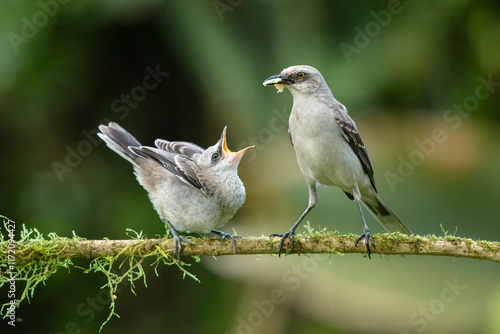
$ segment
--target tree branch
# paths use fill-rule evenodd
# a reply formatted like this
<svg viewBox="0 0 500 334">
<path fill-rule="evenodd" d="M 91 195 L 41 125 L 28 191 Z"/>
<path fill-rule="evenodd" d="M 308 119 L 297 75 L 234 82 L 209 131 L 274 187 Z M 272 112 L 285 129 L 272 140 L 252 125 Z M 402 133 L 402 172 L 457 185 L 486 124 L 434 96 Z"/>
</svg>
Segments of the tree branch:
<svg viewBox="0 0 500 334">
<path fill-rule="evenodd" d="M 167 254 L 173 255 L 173 239 L 168 238 L 156 239 L 106 240 L 83 240 L 79 238 L 59 238 L 51 240 L 37 240 L 33 242 L 27 240 L 16 247 L 16 263 L 26 263 L 38 260 L 47 260 L 56 257 L 60 259 L 70 259 L 77 258 L 92 259 L 100 257 L 108 257 L 120 255 L 129 256 L 145 256 L 160 249 Z M 398 255 L 424 255 L 449 256 L 478 259 L 500 262 L 500 242 L 495 242 L 475 240 L 450 236 L 443 237 L 427 236 L 408 236 L 397 233 L 391 234 L 379 234 L 374 236 L 376 248 L 372 250 L 372 254 Z M 318 234 L 308 237 L 295 236 L 293 248 L 287 240 L 283 253 L 292 254 L 333 253 L 366 253 L 365 243 L 359 243 L 356 248 L 355 244 L 356 235 Z M 183 252 L 184 256 L 203 255 L 215 256 L 224 255 L 234 255 L 230 240 L 222 241 L 218 239 L 199 238 L 190 240 L 194 245 L 185 245 Z M 236 240 L 236 255 L 263 254 L 277 254 L 280 238 L 250 237 Z M 7 243 L 3 241 L 0 245 L 1 262 L 6 262 L 7 255 Z"/>
</svg>

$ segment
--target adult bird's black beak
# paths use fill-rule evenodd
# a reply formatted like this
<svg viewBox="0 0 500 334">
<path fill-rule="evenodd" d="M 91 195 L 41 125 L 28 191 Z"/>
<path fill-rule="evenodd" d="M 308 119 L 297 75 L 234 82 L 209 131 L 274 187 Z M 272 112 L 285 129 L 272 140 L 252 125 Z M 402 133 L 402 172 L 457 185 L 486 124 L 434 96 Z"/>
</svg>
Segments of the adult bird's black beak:
<svg viewBox="0 0 500 334">
<path fill-rule="evenodd" d="M 285 78 L 280 74 L 269 77 L 263 83 L 264 86 L 273 85 L 277 88 L 278 92 L 282 92 L 285 87 L 285 85 L 289 85 L 293 83 L 293 81 L 289 79 Z"/>
<path fill-rule="evenodd" d="M 263 83 L 264 86 L 270 85 L 275 84 L 273 85 L 279 84 L 283 84 L 283 85 L 292 83 L 292 81 L 286 78 L 282 77 L 281 73 L 277 75 L 274 75 L 266 79 Z"/>
</svg>

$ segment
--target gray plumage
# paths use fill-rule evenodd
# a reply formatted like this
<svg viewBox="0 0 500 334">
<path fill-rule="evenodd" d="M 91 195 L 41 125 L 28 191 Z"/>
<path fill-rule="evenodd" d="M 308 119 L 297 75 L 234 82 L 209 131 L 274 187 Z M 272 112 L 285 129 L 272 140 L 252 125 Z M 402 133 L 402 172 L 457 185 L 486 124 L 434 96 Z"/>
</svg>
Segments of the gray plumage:
<svg viewBox="0 0 500 334">
<path fill-rule="evenodd" d="M 99 136 L 106 142 L 107 146 L 127 160 L 132 163 L 137 180 L 145 188 L 154 207 L 163 221 L 168 224 L 175 240 L 176 253 L 179 257 L 182 248 L 181 241 L 189 242 L 178 235 L 175 231 L 206 233 L 212 232 L 221 235 L 223 239 L 227 237 L 231 238 L 234 246 L 234 237 L 227 233 L 215 230 L 228 222 L 243 204 L 246 196 L 244 186 L 237 174 L 237 169 L 243 155 L 251 146 L 233 154 L 227 147 L 225 127 L 218 142 L 206 150 L 195 144 L 187 142 L 175 142 L 157 139 L 154 147 L 143 146 L 129 133 L 116 123 L 111 122 L 107 125 L 99 125 L 100 132 Z"/>
<path fill-rule="evenodd" d="M 388 232 L 412 233 L 382 200 L 376 190 L 373 167 L 364 144 L 358 132 L 355 123 L 348 114 L 345 106 L 335 99 L 321 73 L 313 67 L 305 65 L 287 67 L 278 75 L 272 76 L 265 81 L 264 85 L 275 85 L 281 92 L 285 87 L 290 91 L 293 97 L 293 105 L 289 120 L 289 132 L 296 154 L 298 163 L 309 189 L 309 205 L 299 219 L 286 234 L 274 234 L 282 237 L 280 251 L 284 241 L 288 236 L 292 243 L 295 230 L 306 215 L 315 205 L 317 201 L 316 187 L 318 183 L 327 186 L 336 186 L 342 189 L 350 199 L 357 202 L 362 216 L 365 230 L 355 243 L 364 238 L 369 256 L 370 252 L 369 242 L 375 247 L 373 240 L 366 225 L 360 203 L 368 209 Z"/>
</svg>

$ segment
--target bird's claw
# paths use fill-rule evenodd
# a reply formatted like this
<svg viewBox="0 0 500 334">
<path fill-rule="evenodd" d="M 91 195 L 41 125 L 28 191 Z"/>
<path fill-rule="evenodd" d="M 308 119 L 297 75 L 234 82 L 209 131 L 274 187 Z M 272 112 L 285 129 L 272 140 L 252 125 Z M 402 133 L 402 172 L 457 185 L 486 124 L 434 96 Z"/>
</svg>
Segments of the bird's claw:
<svg viewBox="0 0 500 334">
<path fill-rule="evenodd" d="M 371 259 L 371 255 L 370 257 L 371 252 L 370 248 L 370 244 L 371 242 L 371 246 L 375 249 L 376 248 L 375 245 L 373 238 L 370 233 L 369 229 L 365 227 L 364 232 L 357 238 L 355 242 L 355 246 L 357 246 L 358 242 L 362 240 L 363 239 L 365 239 L 365 243 L 367 250 L 368 257 Z"/>
<path fill-rule="evenodd" d="M 284 242 L 288 237 L 290 239 L 290 243 L 292 246 L 293 248 L 293 238 L 295 234 L 295 232 L 291 230 L 281 234 L 279 234 L 275 233 L 270 235 L 270 239 L 272 237 L 280 237 L 281 239 L 279 246 L 279 250 L 278 254 L 280 258 L 282 250 Z"/>
<path fill-rule="evenodd" d="M 221 238 L 221 240 L 225 240 L 226 238 L 230 238 L 232 243 L 233 251 L 234 255 L 235 253 L 235 238 L 242 238 L 241 236 L 233 235 L 232 234 L 217 230 L 212 230 L 211 232 L 220 236 Z"/>
<path fill-rule="evenodd" d="M 192 243 L 188 240 L 180 236 L 173 226 L 166 220 L 162 219 L 168 228 L 168 230 L 173 237 L 174 241 L 174 256 L 180 261 L 181 254 L 183 249 L 182 242 L 184 242 L 190 245 L 192 245 Z"/>
<path fill-rule="evenodd" d="M 192 245 L 192 243 L 188 240 L 178 235 L 175 235 L 173 236 L 174 240 L 174 255 L 180 262 L 180 257 L 183 249 L 182 242 L 184 242 L 190 245 Z"/>
</svg>

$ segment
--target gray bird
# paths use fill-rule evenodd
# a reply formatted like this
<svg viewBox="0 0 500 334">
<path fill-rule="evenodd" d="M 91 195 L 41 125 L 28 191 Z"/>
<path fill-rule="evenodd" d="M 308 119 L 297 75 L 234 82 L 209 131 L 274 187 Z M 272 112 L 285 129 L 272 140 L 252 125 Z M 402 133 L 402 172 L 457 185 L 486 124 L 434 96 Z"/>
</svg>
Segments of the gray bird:
<svg viewBox="0 0 500 334">
<path fill-rule="evenodd" d="M 286 68 L 278 75 L 272 76 L 265 80 L 264 85 L 275 85 L 280 93 L 286 87 L 293 96 L 293 105 L 289 120 L 289 132 L 291 141 L 296 153 L 298 164 L 308 186 L 309 190 L 309 205 L 289 231 L 283 234 L 272 234 L 281 237 L 279 253 L 280 256 L 284 242 L 288 237 L 292 245 L 295 231 L 303 219 L 315 205 L 317 201 L 316 186 L 320 184 L 327 186 L 336 186 L 343 190 L 349 199 L 356 201 L 360 211 L 364 226 L 364 231 L 356 240 L 356 244 L 364 238 L 369 258 L 370 256 L 370 243 L 375 249 L 375 244 L 365 221 L 361 203 L 368 209 L 387 231 L 411 234 L 411 232 L 396 215 L 382 200 L 376 191 L 373 166 L 354 122 L 348 114 L 345 106 L 335 99 L 320 72 L 311 66 L 301 65 Z"/>
<path fill-rule="evenodd" d="M 105 141 L 108 147 L 127 160 L 132 163 L 137 180 L 146 190 L 153 205 L 163 222 L 167 224 L 174 238 L 175 252 L 179 258 L 182 251 L 182 241 L 191 244 L 188 240 L 178 235 L 177 231 L 183 232 L 212 233 L 219 235 L 222 239 L 230 238 L 235 251 L 234 236 L 216 229 L 227 223 L 244 203 L 246 196 L 244 186 L 237 173 L 238 166 L 245 152 L 254 146 L 247 147 L 233 154 L 227 147 L 225 126 L 218 142 L 206 150 L 195 144 L 187 142 L 179 142 L 157 139 L 154 147 L 143 146 L 129 133 L 116 123 L 111 122 L 107 125 L 100 125 L 99 137 Z"/>
</svg>

